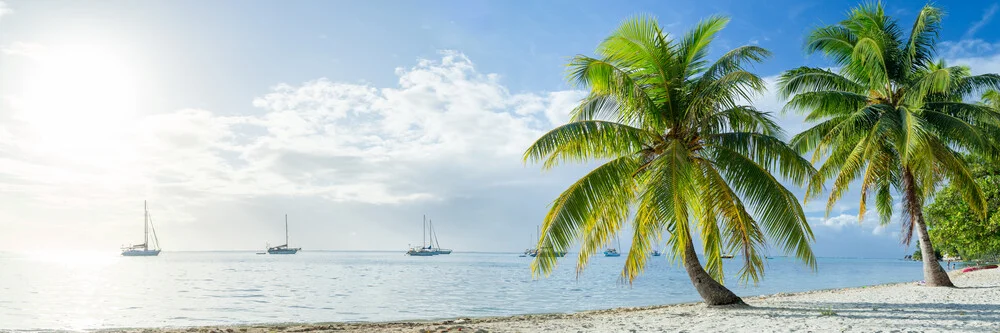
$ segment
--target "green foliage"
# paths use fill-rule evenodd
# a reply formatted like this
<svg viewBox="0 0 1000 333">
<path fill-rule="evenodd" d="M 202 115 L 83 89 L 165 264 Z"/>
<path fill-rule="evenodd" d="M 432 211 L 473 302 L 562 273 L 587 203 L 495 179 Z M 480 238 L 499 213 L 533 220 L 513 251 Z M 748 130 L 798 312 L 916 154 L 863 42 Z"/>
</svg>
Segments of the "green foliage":
<svg viewBox="0 0 1000 333">
<path fill-rule="evenodd" d="M 942 11 L 932 6 L 925 6 L 918 14 L 908 34 L 895 20 L 887 15 L 881 3 L 867 3 L 851 10 L 846 19 L 836 24 L 817 28 L 807 37 L 806 48 L 809 53 L 822 53 L 836 63 L 837 71 L 804 67 L 783 72 L 779 81 L 779 95 L 789 99 L 786 109 L 802 112 L 816 125 L 792 138 L 790 145 L 801 153 L 813 152 L 813 162 L 824 161 L 807 188 L 807 199 L 823 193 L 826 181 L 833 180 L 827 204 L 827 215 L 851 184 L 860 184 L 861 193 L 859 219 L 863 219 L 872 197 L 883 224 L 887 224 L 893 213 L 893 192 L 902 195 L 903 242 L 909 243 L 915 226 L 911 224 L 938 183 L 945 179 L 953 186 L 954 195 L 964 201 L 971 214 L 982 217 L 987 210 L 985 197 L 959 152 L 974 152 L 993 157 L 998 156 L 997 143 L 1000 138 L 1000 114 L 984 105 L 962 102 L 985 89 L 1000 87 L 1000 76 L 993 74 L 972 75 L 966 66 L 949 66 L 942 61 L 933 62 L 934 48 L 939 33 Z"/>
<path fill-rule="evenodd" d="M 916 250 L 912 256 L 912 260 L 917 261 L 921 261 L 922 259 L 922 253 L 920 249 Z M 940 250 L 935 249 L 934 252 L 935 258 L 939 259 L 943 258 L 942 254 Z"/>
<path fill-rule="evenodd" d="M 935 248 L 945 253 L 958 255 L 965 259 L 977 259 L 984 256 L 1000 254 L 1000 165 L 986 162 L 982 157 L 970 156 L 968 162 L 972 175 L 986 197 L 987 207 L 987 214 L 985 218 L 973 211 L 964 201 L 955 184 L 950 184 L 936 192 L 933 202 L 926 207 L 925 212 L 928 221 L 929 233 Z"/>
<path fill-rule="evenodd" d="M 553 203 L 544 220 L 537 248 L 542 249 L 531 265 L 534 274 L 548 274 L 556 267 L 557 254 L 579 241 L 581 246 L 577 272 L 627 224 L 633 225 L 632 245 L 621 276 L 630 282 L 643 270 L 649 252 L 665 242 L 675 262 L 682 261 L 696 229 L 704 247 L 706 271 L 716 280 L 724 282 L 721 254 L 739 252 L 744 260 L 739 273 L 743 281 L 758 281 L 763 272 L 765 238 L 814 267 L 816 262 L 809 244 L 814 238 L 797 198 L 779 182 L 779 177 L 800 185 L 815 174 L 813 166 L 783 141 L 783 133 L 770 114 L 739 103 L 765 90 L 764 80 L 745 69 L 769 56 L 771 52 L 756 46 L 744 46 L 728 51 L 713 63 L 706 58 L 711 42 L 729 20 L 723 17 L 710 17 L 676 40 L 666 34 L 654 18 L 642 16 L 626 20 L 597 47 L 597 57 L 577 56 L 569 63 L 569 79 L 591 92 L 574 110 L 571 122 L 542 135 L 523 155 L 526 162 L 542 163 L 545 170 L 566 162 L 576 163 L 598 161 L 604 163 L 570 186 Z"/>
</svg>

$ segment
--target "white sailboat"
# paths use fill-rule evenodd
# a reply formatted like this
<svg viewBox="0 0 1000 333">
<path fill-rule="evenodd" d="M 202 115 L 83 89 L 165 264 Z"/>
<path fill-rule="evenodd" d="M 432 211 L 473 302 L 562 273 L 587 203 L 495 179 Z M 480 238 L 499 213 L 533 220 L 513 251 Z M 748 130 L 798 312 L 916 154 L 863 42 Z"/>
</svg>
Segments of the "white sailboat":
<svg viewBox="0 0 1000 333">
<path fill-rule="evenodd" d="M 158 245 L 158 240 L 152 225 L 151 217 L 148 211 L 148 208 L 144 200 L 144 242 L 141 244 L 122 247 L 122 256 L 157 256 L 161 251 Z M 152 229 L 153 235 L 153 243 L 150 247 L 149 234 Z"/>
<path fill-rule="evenodd" d="M 295 254 L 302 249 L 300 248 L 292 248 L 288 247 L 288 226 L 287 213 L 285 216 L 285 244 L 274 247 L 268 247 L 267 252 L 269 254 Z"/>
<path fill-rule="evenodd" d="M 529 240 L 529 247 L 525 249 L 523 253 L 518 256 L 521 257 L 534 257 L 537 255 L 537 251 L 535 247 L 533 246 L 537 243 L 537 239 L 533 238 Z"/>
<path fill-rule="evenodd" d="M 434 230 L 432 220 L 429 220 L 428 222 L 431 239 L 433 250 L 439 254 L 451 254 L 453 250 L 441 248 L 438 239 Z"/>
<path fill-rule="evenodd" d="M 438 252 L 432 248 L 433 247 L 427 244 L 427 228 L 428 224 L 427 222 L 426 215 L 424 215 L 422 236 L 423 238 L 422 242 L 422 246 L 418 248 L 410 248 L 406 253 L 407 255 L 412 256 L 431 256 L 438 255 Z"/>
</svg>

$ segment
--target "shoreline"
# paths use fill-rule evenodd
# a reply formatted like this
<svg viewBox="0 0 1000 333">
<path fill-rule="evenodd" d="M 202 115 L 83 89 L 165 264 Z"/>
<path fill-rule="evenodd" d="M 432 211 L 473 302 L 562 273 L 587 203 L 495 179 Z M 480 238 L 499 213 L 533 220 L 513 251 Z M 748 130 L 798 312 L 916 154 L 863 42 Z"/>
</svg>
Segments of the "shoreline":
<svg viewBox="0 0 1000 333">
<path fill-rule="evenodd" d="M 709 307 L 700 302 L 591 310 L 569 313 L 526 314 L 509 316 L 444 318 L 439 319 L 378 322 L 335 322 L 254 324 L 222 326 L 100 329 L 95 332 L 122 332 L 126 333 L 237 332 L 468 332 L 480 333 L 495 332 L 614 332 L 683 331 L 853 331 L 862 332 L 899 329 L 906 331 L 977 332 L 995 332 L 1000 325 L 1000 268 L 966 273 L 949 272 L 958 288 L 930 288 L 907 282 L 752 296 L 742 298 L 751 306 Z"/>
</svg>

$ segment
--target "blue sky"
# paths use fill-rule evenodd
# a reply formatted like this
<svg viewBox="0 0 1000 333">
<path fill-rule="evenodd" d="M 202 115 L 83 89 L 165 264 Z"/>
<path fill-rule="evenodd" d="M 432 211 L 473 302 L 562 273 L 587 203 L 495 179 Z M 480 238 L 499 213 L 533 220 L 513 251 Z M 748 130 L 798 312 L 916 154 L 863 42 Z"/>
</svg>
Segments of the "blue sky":
<svg viewBox="0 0 1000 333">
<path fill-rule="evenodd" d="M 141 1 L 5 1 L 0 2 L 0 196 L 0 250 L 51 248 L 113 249 L 136 238 L 143 199 L 149 199 L 166 250 L 252 249 L 281 237 L 281 215 L 290 214 L 293 244 L 309 249 L 400 250 L 419 240 L 421 214 L 435 218 L 441 240 L 458 250 L 517 251 L 526 247 L 549 202 L 587 167 L 583 165 L 545 173 L 520 164 L 519 153 L 539 134 L 560 123 L 579 92 L 564 81 L 564 65 L 570 56 L 589 53 L 621 21 L 633 14 L 653 14 L 668 31 L 678 35 L 707 15 L 727 15 L 733 19 L 713 46 L 715 53 L 744 44 L 760 44 L 775 55 L 755 70 L 768 78 L 794 66 L 828 66 L 823 57 L 805 55 L 801 41 L 810 27 L 839 21 L 855 1 L 630 1 L 612 4 L 605 1 Z M 996 0 L 940 3 L 947 13 L 939 51 L 946 60 L 973 66 L 973 72 L 1000 72 L 1000 37 Z M 825 256 L 897 257 L 914 249 L 899 245 L 896 224 L 878 229 L 872 222 L 856 223 L 856 193 L 846 197 L 827 220 L 820 201 L 806 205 L 817 236 L 816 253 Z M 888 1 L 887 9 L 907 27 L 923 2 Z M 771 94 L 754 101 L 758 107 L 777 112 L 781 105 Z M 780 117 L 790 132 L 805 125 L 794 114 Z"/>
</svg>

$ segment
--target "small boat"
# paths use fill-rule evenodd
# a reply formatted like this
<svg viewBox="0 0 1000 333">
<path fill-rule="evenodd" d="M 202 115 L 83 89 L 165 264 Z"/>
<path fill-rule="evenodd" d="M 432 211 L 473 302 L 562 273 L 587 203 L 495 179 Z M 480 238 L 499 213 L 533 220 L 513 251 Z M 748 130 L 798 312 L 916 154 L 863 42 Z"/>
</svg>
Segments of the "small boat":
<svg viewBox="0 0 1000 333">
<path fill-rule="evenodd" d="M 961 272 L 964 273 L 981 270 L 990 269 L 994 269 L 998 268 L 998 265 L 985 265 L 987 266 L 982 266 L 970 267 L 962 269 Z"/>
<path fill-rule="evenodd" d="M 148 211 L 148 208 L 144 200 L 144 242 L 141 244 L 122 247 L 122 256 L 157 256 L 161 251 L 158 245 L 158 240 L 152 225 L 151 217 Z M 149 236 L 150 230 L 152 230 L 154 242 L 152 248 L 149 243 Z"/>
<path fill-rule="evenodd" d="M 415 247 L 411 247 L 406 253 L 406 255 L 411 256 L 434 256 L 440 253 L 430 245 L 429 246 L 427 241 L 428 231 L 427 233 L 428 221 L 424 215 L 422 238 L 423 236 L 422 244 L 423 244 L 420 248 Z M 449 249 L 449 253 L 451 252 Z"/>
<path fill-rule="evenodd" d="M 659 250 L 654 250 L 651 254 L 652 256 L 656 256 L 657 257 L 662 255 L 662 252 L 658 251 Z"/>
<path fill-rule="evenodd" d="M 568 253 L 565 251 L 558 251 L 560 252 L 555 252 L 555 256 L 558 257 L 563 257 Z M 534 250 L 534 252 L 529 255 L 532 257 L 537 257 L 539 254 L 540 253 L 536 250 Z"/>
<path fill-rule="evenodd" d="M 524 251 L 519 257 L 536 257 L 538 253 L 537 248 L 538 247 L 532 247 L 534 248 L 529 248 Z M 537 243 L 540 238 L 540 226 L 541 225 L 537 226 L 536 237 L 528 243 L 533 245 Z"/>
<path fill-rule="evenodd" d="M 721 255 L 721 258 L 724 259 L 731 259 L 735 257 L 732 255 L 724 254 L 726 255 Z"/>
<path fill-rule="evenodd" d="M 616 243 L 617 247 L 615 248 L 610 248 L 603 252 L 605 257 L 620 257 L 621 253 L 616 249 L 621 247 L 620 246 L 620 238 L 617 237 L 617 234 L 616 236 Z"/>
<path fill-rule="evenodd" d="M 268 247 L 266 252 L 269 254 L 295 254 L 302 249 L 300 248 L 292 248 L 288 247 L 288 228 L 287 213 L 285 216 L 285 244 L 273 247 Z"/>
<path fill-rule="evenodd" d="M 529 248 L 524 251 L 519 257 L 524 257 L 528 256 L 533 257 L 537 257 L 540 251 L 536 248 Z M 562 257 L 566 256 L 568 252 L 564 251 L 557 251 L 559 252 L 555 252 L 555 256 L 558 257 Z M 537 231 L 536 236 L 537 239 L 540 239 L 540 224 Z"/>
<path fill-rule="evenodd" d="M 439 254 L 435 251 L 431 249 L 425 248 L 410 248 L 406 253 L 407 255 L 412 256 L 434 256 Z"/>
</svg>

